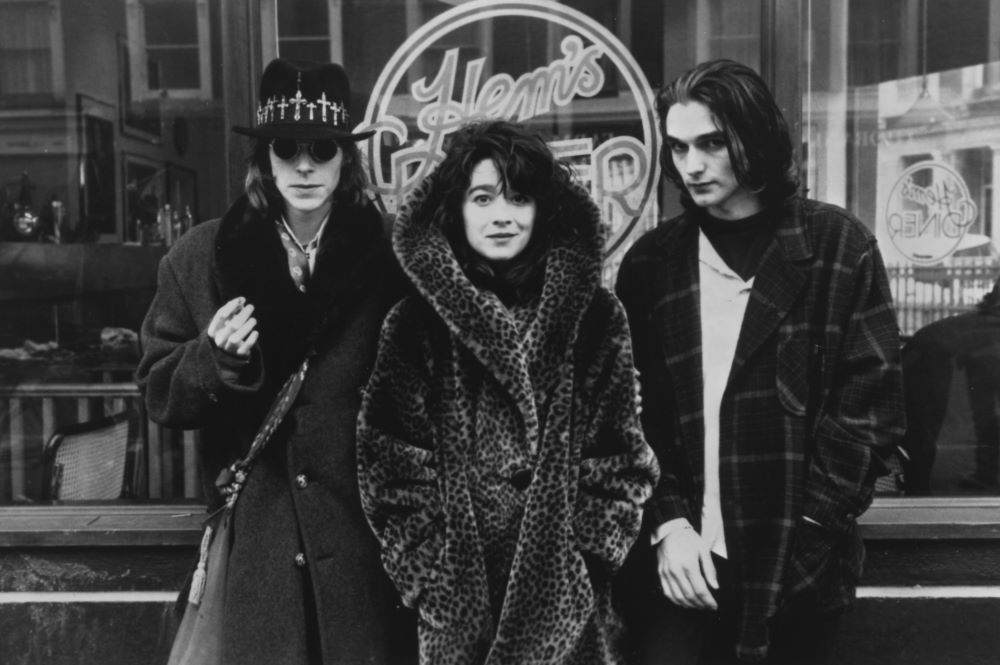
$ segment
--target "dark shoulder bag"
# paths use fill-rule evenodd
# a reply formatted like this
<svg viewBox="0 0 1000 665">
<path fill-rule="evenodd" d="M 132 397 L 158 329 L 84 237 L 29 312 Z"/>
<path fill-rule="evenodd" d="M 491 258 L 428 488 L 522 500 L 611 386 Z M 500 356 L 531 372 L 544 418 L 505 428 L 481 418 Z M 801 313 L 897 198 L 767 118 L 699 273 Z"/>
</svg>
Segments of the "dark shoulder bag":
<svg viewBox="0 0 1000 665">
<path fill-rule="evenodd" d="M 218 665 L 222 663 L 222 627 L 226 609 L 225 591 L 228 563 L 233 537 L 233 514 L 240 491 L 258 455 L 284 417 L 300 390 L 308 365 L 307 359 L 282 387 L 256 435 L 247 455 L 222 471 L 215 483 L 226 498 L 226 504 L 208 518 L 201 544 L 199 560 L 192 579 L 186 607 L 171 649 L 168 665 Z"/>
</svg>

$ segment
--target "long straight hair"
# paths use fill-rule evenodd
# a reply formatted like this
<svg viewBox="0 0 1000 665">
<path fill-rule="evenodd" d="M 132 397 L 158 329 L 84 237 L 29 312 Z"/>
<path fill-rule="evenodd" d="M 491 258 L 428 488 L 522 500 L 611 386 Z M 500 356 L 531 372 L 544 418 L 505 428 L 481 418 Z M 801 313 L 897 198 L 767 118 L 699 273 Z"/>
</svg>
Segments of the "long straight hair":
<svg viewBox="0 0 1000 665">
<path fill-rule="evenodd" d="M 274 181 L 270 159 L 270 140 L 265 138 L 254 138 L 251 152 L 247 160 L 247 170 L 244 185 L 251 206 L 263 214 L 272 217 L 276 217 L 284 212 L 284 201 Z M 338 149 L 343 154 L 339 181 L 334 192 L 334 201 L 338 202 L 359 205 L 367 199 L 368 180 L 360 153 L 356 143 L 352 141 L 338 141 Z"/>
<path fill-rule="evenodd" d="M 762 78 L 751 68 L 731 60 L 721 59 L 699 64 L 662 88 L 657 95 L 656 106 L 662 132 L 666 136 L 666 117 L 670 108 L 677 103 L 699 102 L 708 108 L 725 138 L 733 171 L 740 185 L 759 195 L 763 203 L 769 207 L 780 203 L 797 192 L 800 184 L 787 121 Z M 660 157 L 665 177 L 678 188 L 684 205 L 691 208 L 694 204 L 673 162 L 668 145 L 664 142 Z"/>
</svg>

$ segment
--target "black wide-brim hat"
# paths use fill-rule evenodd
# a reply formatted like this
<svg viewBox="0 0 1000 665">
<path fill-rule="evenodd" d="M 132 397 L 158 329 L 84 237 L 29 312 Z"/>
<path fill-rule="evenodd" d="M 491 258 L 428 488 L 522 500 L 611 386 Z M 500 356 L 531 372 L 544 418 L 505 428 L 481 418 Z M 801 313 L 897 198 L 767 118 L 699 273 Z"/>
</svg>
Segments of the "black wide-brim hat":
<svg viewBox="0 0 1000 665">
<path fill-rule="evenodd" d="M 350 88 L 347 76 L 342 66 L 335 63 L 319 63 L 278 58 L 268 63 L 262 75 L 255 127 L 232 126 L 232 131 L 248 136 L 264 138 L 286 138 L 306 140 L 327 139 L 359 141 L 374 135 L 374 130 L 352 134 L 348 107 Z"/>
</svg>

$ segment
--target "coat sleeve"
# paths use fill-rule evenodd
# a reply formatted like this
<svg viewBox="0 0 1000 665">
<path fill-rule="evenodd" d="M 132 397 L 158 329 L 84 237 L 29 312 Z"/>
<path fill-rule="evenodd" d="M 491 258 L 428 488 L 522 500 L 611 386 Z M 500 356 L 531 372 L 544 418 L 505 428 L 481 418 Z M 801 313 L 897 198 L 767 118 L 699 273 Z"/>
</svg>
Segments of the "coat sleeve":
<svg viewBox="0 0 1000 665">
<path fill-rule="evenodd" d="M 648 281 L 644 269 L 645 258 L 638 252 L 637 246 L 628 252 L 621 265 L 616 282 L 616 294 L 624 307 L 629 326 L 642 403 L 641 423 L 646 440 L 655 452 L 660 468 L 659 480 L 645 506 L 647 528 L 652 529 L 673 519 L 684 517 L 694 522 L 694 516 L 689 512 L 681 479 L 684 468 L 678 457 L 674 440 L 673 414 L 667 406 L 673 402 L 658 342 L 651 327 L 652 297 L 647 289 Z"/>
<path fill-rule="evenodd" d="M 899 330 L 885 269 L 877 248 L 872 239 L 855 268 L 849 315 L 839 350 L 822 350 L 818 355 L 821 363 L 820 374 L 828 385 L 816 418 L 814 443 L 807 475 L 803 515 L 833 531 L 843 531 L 851 527 L 855 519 L 871 504 L 875 479 L 886 471 L 881 459 L 901 441 L 905 428 L 905 411 L 900 360 Z"/>
<path fill-rule="evenodd" d="M 202 294 L 189 293 L 183 286 L 174 263 L 175 255 L 172 251 L 161 260 L 158 271 L 157 291 L 142 325 L 141 334 L 143 354 L 136 372 L 136 380 L 144 393 L 150 418 L 156 422 L 178 428 L 196 428 L 204 425 L 217 410 L 218 404 L 234 393 L 251 392 L 259 389 L 263 376 L 258 350 L 254 350 L 249 362 L 219 350 L 206 333 L 207 325 L 220 304 Z M 198 288 L 209 290 L 207 271 L 203 267 L 195 274 L 204 275 L 206 282 Z"/>
<path fill-rule="evenodd" d="M 639 418 L 640 402 L 627 321 L 621 306 L 612 295 L 601 292 L 608 306 L 597 309 L 606 320 L 603 326 L 596 322 L 582 322 L 589 330 L 602 329 L 606 331 L 600 339 L 595 362 L 586 363 L 584 386 L 579 412 L 586 413 L 584 439 L 582 443 L 577 500 L 573 526 L 580 551 L 597 559 L 613 572 L 620 567 L 639 533 L 643 507 L 657 481 L 659 470 L 655 455 L 645 440 Z"/>
<path fill-rule="evenodd" d="M 444 520 L 440 498 L 433 432 L 427 408 L 429 397 L 429 372 L 425 352 L 427 340 L 408 313 L 414 311 L 404 300 L 391 311 L 383 325 L 376 363 L 362 402 L 357 433 L 359 485 L 363 510 L 381 545 L 383 564 L 407 607 L 416 607 L 424 589 L 433 581 L 444 540 Z"/>
</svg>

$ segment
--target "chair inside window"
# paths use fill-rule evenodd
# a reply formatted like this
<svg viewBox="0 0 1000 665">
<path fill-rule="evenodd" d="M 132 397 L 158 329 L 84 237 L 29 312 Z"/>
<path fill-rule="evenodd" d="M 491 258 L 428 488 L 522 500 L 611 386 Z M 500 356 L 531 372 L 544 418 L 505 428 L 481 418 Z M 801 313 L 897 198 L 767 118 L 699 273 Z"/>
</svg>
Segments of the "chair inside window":
<svg viewBox="0 0 1000 665">
<path fill-rule="evenodd" d="M 46 477 L 43 481 L 50 500 L 69 501 L 119 500 L 125 487 L 130 425 L 129 412 L 125 411 L 96 420 L 67 426 L 54 433 L 46 444 L 44 456 Z"/>
</svg>

